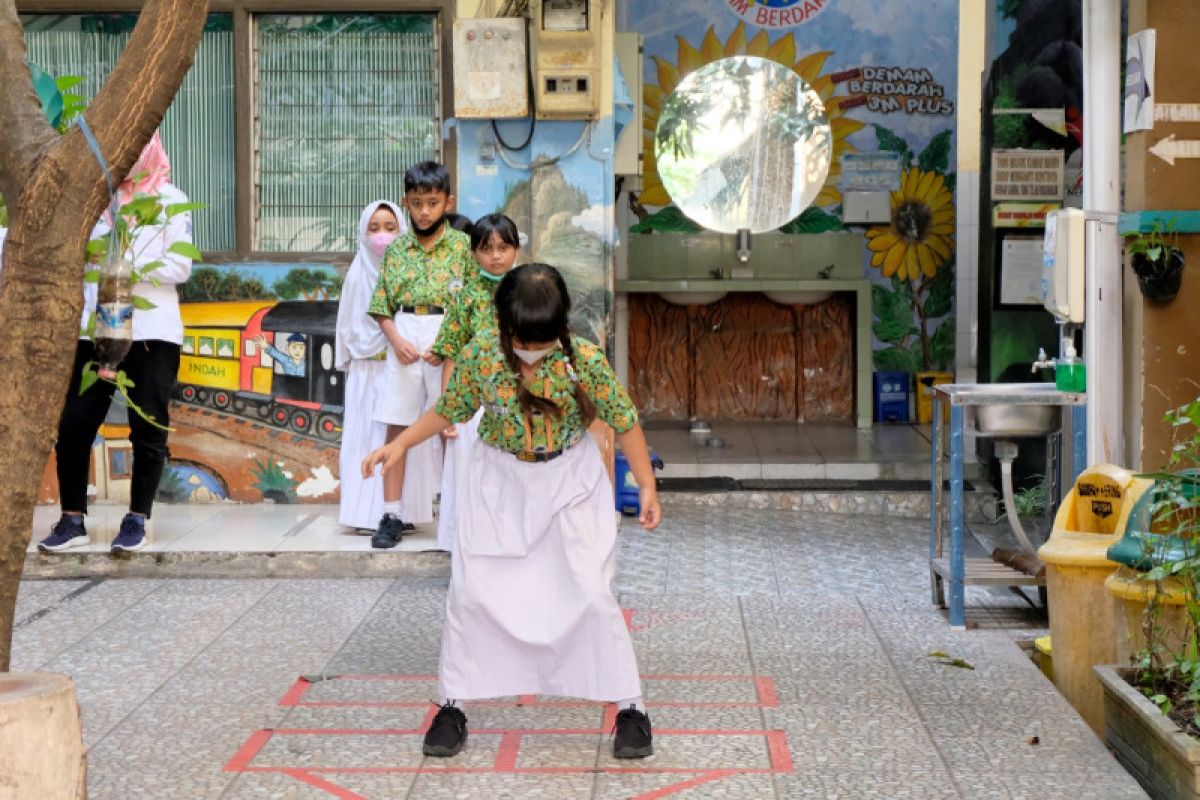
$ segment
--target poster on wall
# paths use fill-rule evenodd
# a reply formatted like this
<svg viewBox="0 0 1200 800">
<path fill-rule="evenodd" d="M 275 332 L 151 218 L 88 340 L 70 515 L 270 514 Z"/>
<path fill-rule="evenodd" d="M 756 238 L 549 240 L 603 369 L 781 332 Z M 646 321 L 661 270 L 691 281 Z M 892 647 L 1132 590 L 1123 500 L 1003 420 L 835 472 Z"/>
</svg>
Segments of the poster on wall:
<svg viewBox="0 0 1200 800">
<path fill-rule="evenodd" d="M 1153 128 L 1155 113 L 1154 81 L 1155 75 L 1156 31 L 1151 28 L 1129 35 L 1127 42 L 1125 72 L 1123 133 L 1129 133 L 1141 130 L 1149 130 Z"/>
<path fill-rule="evenodd" d="M 1011 236 L 1003 239 L 1001 265 L 999 273 L 1000 286 L 999 297 L 1001 306 L 1029 305 L 1040 306 L 1044 239 L 1040 236 Z"/>
</svg>

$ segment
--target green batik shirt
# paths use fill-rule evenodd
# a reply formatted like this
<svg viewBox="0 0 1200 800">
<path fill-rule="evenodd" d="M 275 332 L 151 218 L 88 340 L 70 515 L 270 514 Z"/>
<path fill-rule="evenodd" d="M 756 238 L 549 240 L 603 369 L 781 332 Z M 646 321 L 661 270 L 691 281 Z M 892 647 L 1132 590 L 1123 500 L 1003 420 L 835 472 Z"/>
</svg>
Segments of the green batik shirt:
<svg viewBox="0 0 1200 800">
<path fill-rule="evenodd" d="M 457 294 L 447 311 L 432 350 L 434 354 L 444 359 L 457 360 L 463 348 L 479 333 L 495 333 L 497 329 L 494 295 L 499 282 L 491 281 L 476 274 L 473 278 L 468 278 L 461 292 Z"/>
<path fill-rule="evenodd" d="M 586 432 L 586 426 L 573 393 L 573 382 L 565 353 L 559 348 L 545 357 L 526 386 L 534 394 L 551 399 L 565 412 L 558 418 L 539 414 L 526 417 L 517 399 L 518 378 L 506 364 L 496 335 L 484 332 L 476 336 L 460 353 L 448 387 L 435 406 L 437 413 L 453 423 L 466 423 L 480 407 L 485 409 L 477 431 L 480 440 L 493 447 L 512 453 L 554 451 L 570 445 Z M 630 430 L 637 422 L 637 413 L 627 392 L 617 379 L 602 350 L 596 345 L 573 335 L 575 373 L 584 390 L 597 407 L 597 416 L 620 433 Z"/>
<path fill-rule="evenodd" d="M 471 253 L 469 236 L 446 224 L 441 237 L 427 252 L 410 231 L 397 238 L 385 252 L 374 294 L 368 309 L 368 314 L 393 317 L 401 306 L 431 305 L 445 307 L 451 305 L 453 296 L 464 287 L 464 279 L 476 265 Z"/>
</svg>

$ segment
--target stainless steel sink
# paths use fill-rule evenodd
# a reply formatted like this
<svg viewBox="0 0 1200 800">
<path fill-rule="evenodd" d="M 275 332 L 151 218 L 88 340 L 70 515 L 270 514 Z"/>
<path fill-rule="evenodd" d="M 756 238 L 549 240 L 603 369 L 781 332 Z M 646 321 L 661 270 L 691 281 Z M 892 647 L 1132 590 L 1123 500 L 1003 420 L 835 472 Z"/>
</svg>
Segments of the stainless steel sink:
<svg viewBox="0 0 1200 800">
<path fill-rule="evenodd" d="M 974 427 L 979 434 L 1000 437 L 1045 436 L 1060 430 L 1062 425 L 1062 407 L 1066 396 L 1049 383 L 1023 383 L 1019 384 L 961 384 L 946 388 L 958 403 L 969 407 L 968 414 L 974 417 Z"/>
</svg>

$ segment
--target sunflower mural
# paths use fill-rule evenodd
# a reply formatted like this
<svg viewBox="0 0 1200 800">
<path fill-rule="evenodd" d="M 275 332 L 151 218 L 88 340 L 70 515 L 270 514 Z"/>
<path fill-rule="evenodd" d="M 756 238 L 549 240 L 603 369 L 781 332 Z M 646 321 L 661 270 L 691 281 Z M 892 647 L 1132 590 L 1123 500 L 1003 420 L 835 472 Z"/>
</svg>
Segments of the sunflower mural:
<svg viewBox="0 0 1200 800">
<path fill-rule="evenodd" d="M 824 103 L 833 136 L 832 164 L 826 182 L 813 204 L 815 208 L 840 204 L 841 196 L 838 186 L 840 175 L 840 155 L 856 151 L 846 138 L 863 128 L 863 123 L 844 116 L 832 77 L 821 72 L 833 51 L 820 51 L 798 57 L 794 35 L 790 33 L 770 42 L 764 29 L 747 40 L 744 23 L 739 23 L 724 42 L 720 41 L 711 25 L 707 30 L 698 48 L 679 35 L 676 64 L 655 55 L 657 83 L 644 86 L 643 137 L 644 141 L 643 188 L 638 199 L 639 206 L 668 206 L 673 202 L 660 180 L 654 155 L 654 137 L 660 114 L 666 101 L 683 77 L 698 68 L 720 59 L 737 55 L 751 55 L 771 60 L 791 68 L 808 83 Z M 680 216 L 672 208 L 659 212 L 673 219 Z"/>
<path fill-rule="evenodd" d="M 873 284 L 874 335 L 884 346 L 873 353 L 876 369 L 908 371 L 946 369 L 953 362 L 955 327 L 952 311 L 956 215 L 953 196 L 956 175 L 948 172 L 951 131 L 942 131 L 917 155 L 906 142 L 888 129 L 877 125 L 876 132 L 880 149 L 899 153 L 903 167 L 899 189 L 891 193 L 891 217 L 889 225 L 872 227 L 866 232 L 871 267 L 876 268 L 887 282 Z"/>
</svg>

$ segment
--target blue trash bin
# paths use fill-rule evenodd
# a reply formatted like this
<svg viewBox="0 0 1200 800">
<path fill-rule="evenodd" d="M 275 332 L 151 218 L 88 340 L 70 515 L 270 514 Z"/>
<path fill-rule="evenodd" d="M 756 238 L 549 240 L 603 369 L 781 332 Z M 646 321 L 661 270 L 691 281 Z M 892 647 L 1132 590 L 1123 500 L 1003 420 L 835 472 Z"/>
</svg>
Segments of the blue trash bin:
<svg viewBox="0 0 1200 800">
<path fill-rule="evenodd" d="M 909 399 L 910 373 L 901 371 L 878 371 L 873 374 L 875 422 L 897 422 L 904 423 L 909 421 Z"/>
<path fill-rule="evenodd" d="M 616 510 L 627 516 L 640 516 L 640 497 L 639 490 L 626 458 L 622 452 L 618 450 L 615 457 L 614 481 L 615 489 Z M 651 450 L 650 457 L 652 467 L 656 470 L 661 470 L 664 465 L 660 457 Z"/>
</svg>

